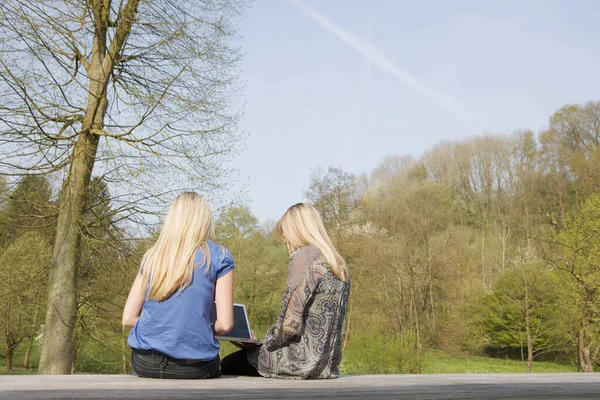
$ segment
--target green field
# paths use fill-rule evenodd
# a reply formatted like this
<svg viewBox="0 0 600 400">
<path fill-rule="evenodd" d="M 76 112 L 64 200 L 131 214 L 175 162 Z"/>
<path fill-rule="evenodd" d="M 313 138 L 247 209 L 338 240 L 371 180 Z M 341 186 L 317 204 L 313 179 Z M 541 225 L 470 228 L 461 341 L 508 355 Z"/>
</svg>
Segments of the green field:
<svg viewBox="0 0 600 400">
<path fill-rule="evenodd" d="M 385 347 L 382 342 L 380 347 L 372 343 L 365 347 L 349 347 L 345 350 L 340 370 L 341 374 L 394 374 L 407 373 L 440 374 L 457 373 L 461 374 L 478 373 L 525 373 L 526 363 L 520 361 L 463 354 L 454 354 L 433 350 L 424 351 L 420 357 L 406 352 L 399 346 Z M 122 372 L 122 367 L 113 363 L 108 363 L 100 358 L 101 351 L 107 352 L 101 346 L 91 345 L 86 348 L 78 362 L 78 373 L 107 374 L 118 374 Z M 578 368 L 573 364 L 565 364 L 550 362 L 534 362 L 532 372 L 536 373 L 547 372 L 577 372 Z M 13 370 L 7 371 L 4 365 L 0 365 L 0 375 L 24 375 L 37 373 L 37 368 L 27 369 L 21 368 L 23 355 L 21 351 L 15 354 Z M 222 349 L 222 356 L 238 349 L 226 342 Z M 39 359 L 39 350 L 34 348 L 31 359 L 32 363 L 36 365 Z"/>
<path fill-rule="evenodd" d="M 514 360 L 466 355 L 453 355 L 442 352 L 432 351 L 425 355 L 423 364 L 422 373 L 429 374 L 464 373 L 525 373 L 526 362 Z M 577 365 L 564 364 L 549 362 L 534 362 L 532 370 L 533 373 L 552 372 L 578 372 Z"/>
<path fill-rule="evenodd" d="M 455 373 L 459 374 L 482 373 L 525 373 L 526 363 L 517 360 L 513 360 L 461 354 L 453 354 L 432 350 L 423 352 L 422 357 L 406 354 L 397 357 L 394 352 L 382 351 L 368 355 L 364 352 L 350 349 L 345 352 L 340 371 L 345 374 L 394 374 L 411 373 L 434 374 L 448 374 Z M 578 372 L 577 365 L 551 362 L 534 362 L 532 370 L 533 373 L 550 372 Z"/>
</svg>

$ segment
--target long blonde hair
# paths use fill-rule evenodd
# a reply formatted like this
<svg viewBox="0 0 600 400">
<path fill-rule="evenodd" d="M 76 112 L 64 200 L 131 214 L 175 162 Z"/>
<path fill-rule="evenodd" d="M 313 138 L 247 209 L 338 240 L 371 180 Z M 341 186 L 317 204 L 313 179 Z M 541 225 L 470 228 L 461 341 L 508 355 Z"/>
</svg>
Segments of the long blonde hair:
<svg viewBox="0 0 600 400">
<path fill-rule="evenodd" d="M 316 209 L 309 205 L 304 203 L 298 203 L 287 210 L 286 212 L 276 224 L 276 232 L 280 241 L 287 245 L 291 254 L 298 248 L 313 245 L 319 249 L 329 265 L 334 275 L 338 278 L 344 281 L 348 281 L 349 276 L 345 261 L 336 250 L 326 231 L 319 213 Z"/>
<path fill-rule="evenodd" d="M 142 272 L 146 283 L 149 287 L 148 298 L 152 300 L 163 301 L 173 294 L 177 290 L 182 291 L 192 283 L 195 257 L 198 248 L 202 249 L 205 258 L 200 265 L 210 266 L 210 253 L 207 241 L 212 239 L 214 235 L 214 225 L 211 211 L 208 204 L 204 198 L 195 192 L 184 192 L 171 204 L 157 242 L 144 254 L 142 265 Z"/>
</svg>

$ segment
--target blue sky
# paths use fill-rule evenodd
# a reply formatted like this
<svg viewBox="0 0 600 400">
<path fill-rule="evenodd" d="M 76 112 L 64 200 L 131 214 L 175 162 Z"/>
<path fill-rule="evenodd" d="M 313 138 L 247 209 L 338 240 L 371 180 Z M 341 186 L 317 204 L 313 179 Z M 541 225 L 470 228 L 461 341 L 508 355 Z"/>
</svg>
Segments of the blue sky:
<svg viewBox="0 0 600 400">
<path fill-rule="evenodd" d="M 304 200 L 302 193 L 308 186 L 311 170 L 335 165 L 351 173 L 371 172 L 386 155 L 412 154 L 417 157 L 436 143 L 487 133 L 508 133 L 521 129 L 539 131 L 545 127 L 551 114 L 566 103 L 579 103 L 600 98 L 600 0 L 537 1 L 485 0 L 420 1 L 388 0 L 257 0 L 242 22 L 244 60 L 242 64 L 247 115 L 240 128 L 249 135 L 243 152 L 232 161 L 242 182 L 246 182 L 246 197 L 253 212 L 261 221 L 279 218 L 291 204 Z"/>
</svg>

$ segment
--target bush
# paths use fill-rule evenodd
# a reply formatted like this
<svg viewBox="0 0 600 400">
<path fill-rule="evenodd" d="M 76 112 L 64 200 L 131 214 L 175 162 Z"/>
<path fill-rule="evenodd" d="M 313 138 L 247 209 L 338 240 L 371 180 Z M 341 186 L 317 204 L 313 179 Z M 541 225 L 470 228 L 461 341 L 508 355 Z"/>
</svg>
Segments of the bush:
<svg viewBox="0 0 600 400">
<path fill-rule="evenodd" d="M 344 352 L 340 369 L 340 374 L 413 374 L 420 373 L 423 367 L 423 351 L 418 349 L 416 333 L 412 331 L 405 331 L 398 335 L 386 336 L 380 333 L 372 334 L 361 334 L 352 336 Z"/>
</svg>

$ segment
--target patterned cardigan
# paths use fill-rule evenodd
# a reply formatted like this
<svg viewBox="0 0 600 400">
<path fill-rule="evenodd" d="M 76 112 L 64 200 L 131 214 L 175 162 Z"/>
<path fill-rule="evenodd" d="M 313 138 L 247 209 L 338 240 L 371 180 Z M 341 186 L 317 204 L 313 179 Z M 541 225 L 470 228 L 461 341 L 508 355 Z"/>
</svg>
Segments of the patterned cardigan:
<svg viewBox="0 0 600 400">
<path fill-rule="evenodd" d="M 342 330 L 348 303 L 350 283 L 342 281 L 335 277 L 320 250 L 313 246 L 308 246 L 299 249 L 291 255 L 289 266 L 287 286 L 279 316 L 276 323 L 268 329 L 262 346 L 249 349 L 247 355 L 249 363 L 253 365 L 263 377 L 292 379 L 337 378 L 341 355 Z"/>
</svg>

